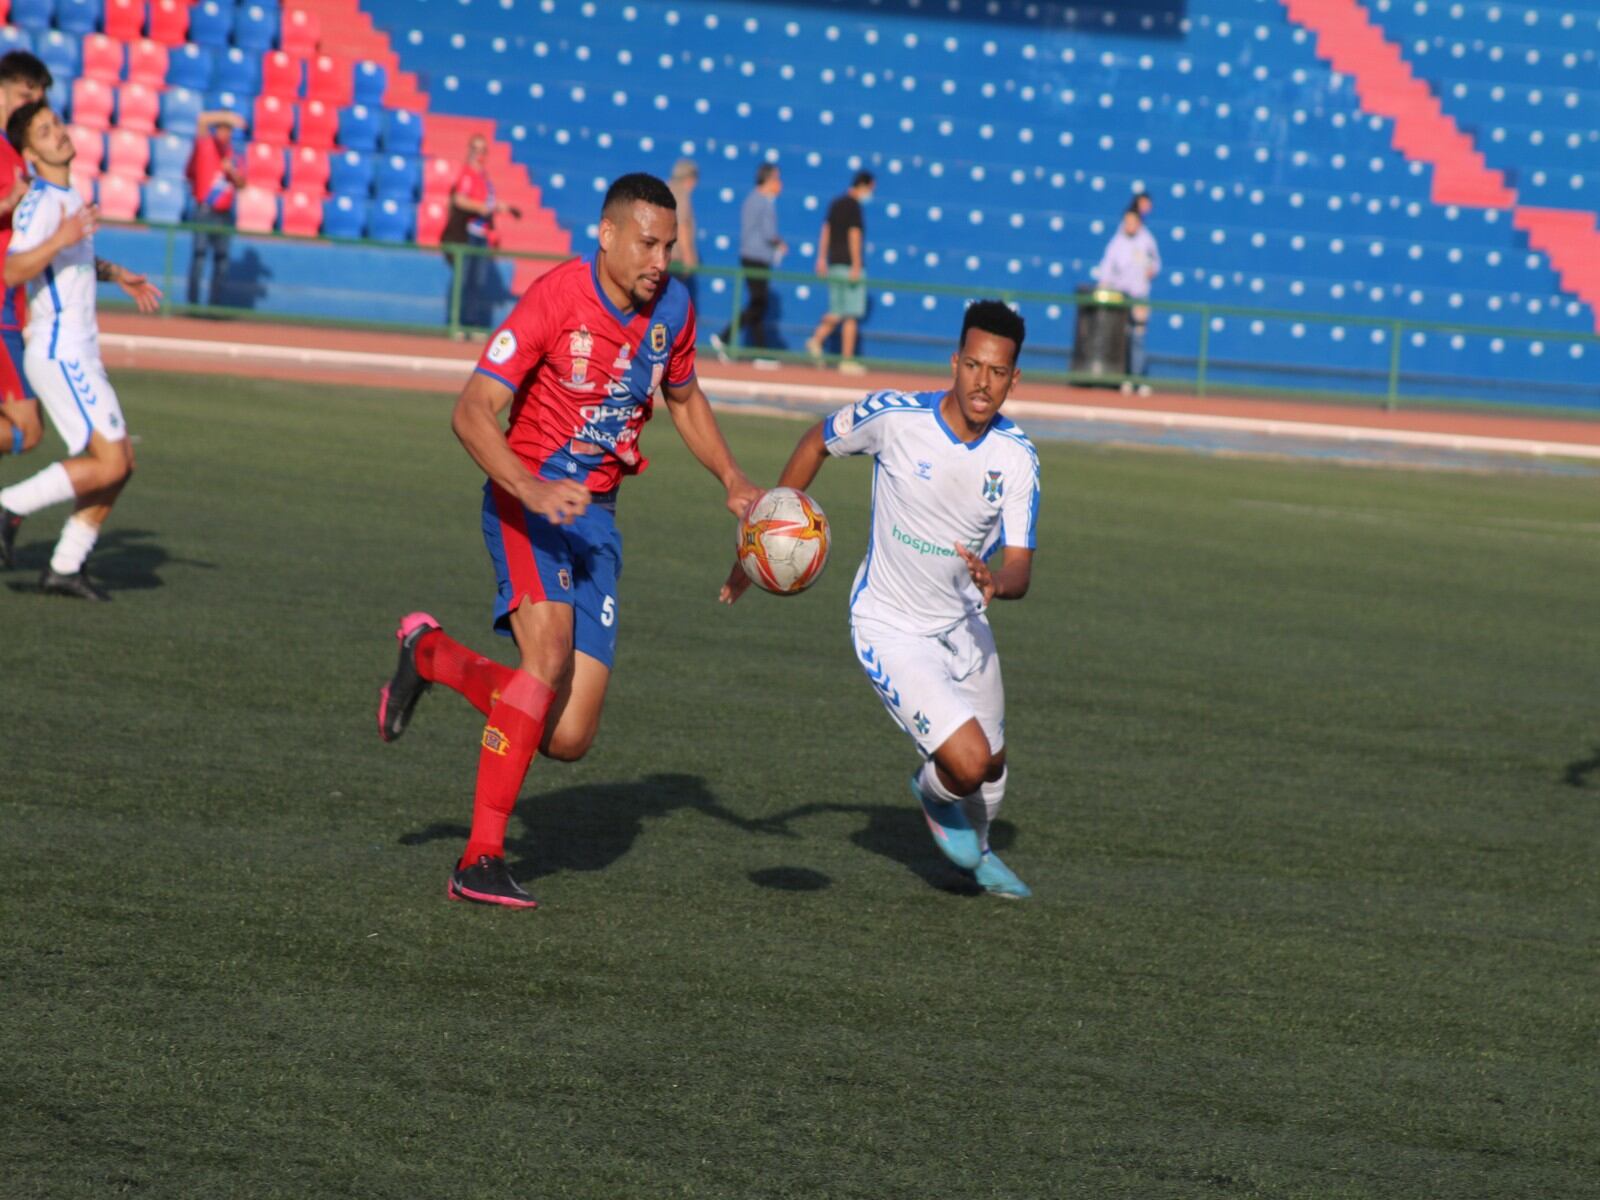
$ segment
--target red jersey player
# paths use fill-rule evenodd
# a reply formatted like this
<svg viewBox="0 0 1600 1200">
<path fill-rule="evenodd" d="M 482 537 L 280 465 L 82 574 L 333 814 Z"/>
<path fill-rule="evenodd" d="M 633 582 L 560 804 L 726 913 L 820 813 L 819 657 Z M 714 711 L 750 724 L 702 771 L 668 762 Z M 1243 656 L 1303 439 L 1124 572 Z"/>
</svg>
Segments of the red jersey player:
<svg viewBox="0 0 1600 1200">
<path fill-rule="evenodd" d="M 38 404 L 23 370 L 23 331 L 26 315 L 26 290 L 20 286 L 4 289 L 0 307 L 0 455 L 22 453 L 36 446 L 42 435 Z M 13 112 L 25 104 L 43 100 L 54 79 L 42 60 L 25 51 L 10 51 L 0 58 L 0 131 Z M 27 193 L 30 182 L 24 160 L 5 138 L 0 137 L 0 262 L 4 259 L 12 234 L 13 209 Z M 10 543 L 0 538 L 0 565 L 10 566 Z"/>
<path fill-rule="evenodd" d="M 521 908 L 537 905 L 511 876 L 504 859 L 505 829 L 534 753 L 569 762 L 583 757 L 596 732 L 614 658 L 620 614 L 617 585 L 622 559 L 614 509 L 621 479 L 645 469 L 638 438 L 660 392 L 687 447 L 725 487 L 727 508 L 738 517 L 759 494 L 734 461 L 695 375 L 695 312 L 683 283 L 667 273 L 677 231 L 676 203 L 666 183 L 648 174 L 628 174 L 613 182 L 603 202 L 596 254 L 561 264 L 530 287 L 488 344 L 453 410 L 452 429 L 487 476 L 481 525 L 497 578 L 494 628 L 515 638 L 521 661 L 516 671 L 484 658 L 449 638 L 426 612 L 402 618 L 398 669 L 379 697 L 379 734 L 389 742 L 403 734 L 419 696 L 435 681 L 458 692 L 485 714 L 470 837 L 448 885 L 450 898 Z M 510 406 L 509 436 L 499 419 Z"/>
</svg>

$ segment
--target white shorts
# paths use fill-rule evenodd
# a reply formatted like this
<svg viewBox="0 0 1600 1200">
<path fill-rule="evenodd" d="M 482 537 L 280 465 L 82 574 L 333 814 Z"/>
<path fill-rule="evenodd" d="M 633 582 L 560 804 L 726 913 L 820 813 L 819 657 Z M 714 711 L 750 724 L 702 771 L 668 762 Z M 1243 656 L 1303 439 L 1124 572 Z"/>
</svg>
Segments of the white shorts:
<svg viewBox="0 0 1600 1200">
<path fill-rule="evenodd" d="M 110 442 L 126 438 L 126 427 L 117 396 L 97 354 L 80 358 L 50 357 L 42 346 L 37 352 L 31 344 L 24 354 L 24 365 L 28 380 L 72 456 L 81 454 L 89 444 L 91 433 L 97 432 Z"/>
<path fill-rule="evenodd" d="M 859 661 L 891 716 L 916 742 L 924 757 L 929 757 L 962 725 L 976 717 L 994 754 L 1004 747 L 1004 694 L 1000 665 L 991 626 L 982 614 L 973 614 L 960 624 L 940 635 L 908 634 L 876 621 L 852 621 L 852 640 Z"/>
</svg>

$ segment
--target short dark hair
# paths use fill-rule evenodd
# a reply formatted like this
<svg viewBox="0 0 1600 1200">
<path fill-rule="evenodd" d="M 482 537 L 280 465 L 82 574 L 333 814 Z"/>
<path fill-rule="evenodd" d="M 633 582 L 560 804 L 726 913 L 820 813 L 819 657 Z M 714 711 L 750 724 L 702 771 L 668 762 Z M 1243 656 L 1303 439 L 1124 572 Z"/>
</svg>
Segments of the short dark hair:
<svg viewBox="0 0 1600 1200">
<path fill-rule="evenodd" d="M 967 331 L 975 329 L 1014 341 L 1016 348 L 1016 357 L 1020 357 L 1025 337 L 1025 323 L 1024 318 L 1001 300 L 988 299 L 974 302 L 967 307 L 963 321 L 959 345 L 964 346 Z"/>
<path fill-rule="evenodd" d="M 0 57 L 0 84 L 19 80 L 33 84 L 43 89 L 51 88 L 54 81 L 50 70 L 40 58 L 25 50 L 12 50 Z"/>
<path fill-rule="evenodd" d="M 870 186 L 875 184 L 875 176 L 871 171 L 865 170 L 859 170 L 853 178 L 851 186 L 853 188 L 864 186 Z"/>
<path fill-rule="evenodd" d="M 49 103 L 42 100 L 28 103 L 20 106 L 10 114 L 5 127 L 6 138 L 18 154 L 22 154 L 25 148 L 28 131 L 33 121 L 40 113 L 49 109 Z"/>
<path fill-rule="evenodd" d="M 612 212 L 615 206 L 630 205 L 639 201 L 675 212 L 678 204 L 668 185 L 656 176 L 641 171 L 620 176 L 611 184 L 605 195 L 602 207 L 602 215 Z"/>
<path fill-rule="evenodd" d="M 755 175 L 755 182 L 757 186 L 765 185 L 779 170 L 778 164 L 771 162 L 763 162 L 757 167 Z"/>
</svg>

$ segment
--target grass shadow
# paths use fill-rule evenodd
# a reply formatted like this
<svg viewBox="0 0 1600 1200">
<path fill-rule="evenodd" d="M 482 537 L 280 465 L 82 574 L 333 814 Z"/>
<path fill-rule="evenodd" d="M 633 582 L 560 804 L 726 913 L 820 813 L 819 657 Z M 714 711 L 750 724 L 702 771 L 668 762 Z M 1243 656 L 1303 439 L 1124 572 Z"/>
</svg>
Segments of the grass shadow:
<svg viewBox="0 0 1600 1200">
<path fill-rule="evenodd" d="M 166 586 L 159 572 L 169 565 L 182 565 L 207 570 L 215 569 L 214 563 L 172 556 L 156 539 L 158 535 L 153 530 L 118 527 L 113 524 L 99 539 L 88 563 L 89 575 L 112 592 L 148 590 Z M 53 538 L 34 540 L 16 549 L 16 569 L 20 572 L 41 573 L 49 562 L 55 543 Z M 8 582 L 10 589 L 16 592 L 38 592 L 36 579 L 30 577 Z"/>
<path fill-rule="evenodd" d="M 1565 768 L 1563 779 L 1566 784 L 1573 787 L 1582 788 L 1588 786 L 1590 778 L 1600 773 L 1600 746 L 1596 746 L 1594 754 L 1585 759 L 1580 759 L 1568 764 Z"/>
</svg>

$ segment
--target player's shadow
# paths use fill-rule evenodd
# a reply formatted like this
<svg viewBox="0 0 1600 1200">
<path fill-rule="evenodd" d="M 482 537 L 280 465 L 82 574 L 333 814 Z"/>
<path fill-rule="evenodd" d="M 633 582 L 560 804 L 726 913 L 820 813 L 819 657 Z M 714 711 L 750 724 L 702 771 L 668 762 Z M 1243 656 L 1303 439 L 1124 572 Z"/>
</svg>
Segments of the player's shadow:
<svg viewBox="0 0 1600 1200">
<path fill-rule="evenodd" d="M 160 572 L 164 568 L 175 564 L 207 570 L 215 569 L 215 564 L 205 561 L 175 557 L 160 544 L 154 531 L 113 526 L 104 533 L 98 541 L 88 565 L 90 575 L 110 592 L 147 590 L 166 586 Z M 17 570 L 28 574 L 26 578 L 10 581 L 7 587 L 16 592 L 37 592 L 36 573 L 42 571 L 49 561 L 54 547 L 54 539 L 37 539 L 17 548 Z"/>
<path fill-rule="evenodd" d="M 506 839 L 507 859 L 513 876 L 523 883 L 566 871 L 601 871 L 627 854 L 649 820 L 689 809 L 749 833 L 777 833 L 768 822 L 747 819 L 721 805 L 698 775 L 660 773 L 632 781 L 578 786 L 520 798 L 514 815 L 522 829 Z M 401 845 L 416 846 L 437 840 L 464 841 L 470 829 L 459 823 L 436 823 L 400 836 Z"/>
<path fill-rule="evenodd" d="M 1600 746 L 1597 746 L 1593 754 L 1588 758 L 1576 760 L 1565 767 L 1564 782 L 1569 786 L 1582 788 L 1588 786 L 1590 779 L 1600 775 Z"/>
</svg>

